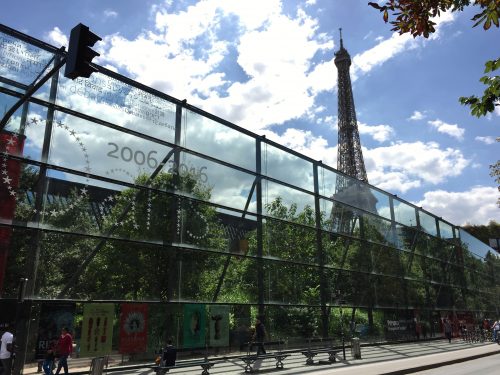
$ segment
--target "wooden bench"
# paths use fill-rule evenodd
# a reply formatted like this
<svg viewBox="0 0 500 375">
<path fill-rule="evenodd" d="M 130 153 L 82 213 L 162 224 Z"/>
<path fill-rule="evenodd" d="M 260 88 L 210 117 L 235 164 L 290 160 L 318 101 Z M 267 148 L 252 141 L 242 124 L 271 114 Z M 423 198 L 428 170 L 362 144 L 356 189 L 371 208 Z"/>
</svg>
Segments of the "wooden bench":
<svg viewBox="0 0 500 375">
<path fill-rule="evenodd" d="M 158 365 L 153 367 L 153 368 L 157 375 L 162 375 L 166 374 L 169 370 L 183 368 L 200 366 L 204 370 L 200 373 L 203 375 L 209 375 L 209 370 L 214 366 L 215 362 L 211 361 L 207 358 L 196 360 L 188 360 L 176 362 L 175 366 L 162 366 Z"/>
<path fill-rule="evenodd" d="M 253 372 L 253 364 L 258 360 L 275 359 L 277 369 L 284 369 L 283 360 L 290 355 L 286 354 L 281 351 L 281 347 L 284 343 L 284 341 L 270 341 L 266 342 L 252 342 L 248 343 L 248 348 L 247 355 L 239 357 L 245 364 L 245 368 L 244 366 L 245 373 Z M 270 346 L 278 346 L 278 350 L 264 354 L 255 354 L 251 353 L 254 346 L 261 346 L 259 345 Z"/>
<path fill-rule="evenodd" d="M 316 355 L 325 353 L 328 354 L 328 362 L 332 363 L 336 362 L 336 355 L 338 350 L 333 347 L 334 339 L 332 338 L 312 338 L 308 340 L 308 346 L 307 350 L 300 351 L 306 358 L 306 365 L 314 365 L 314 359 L 313 359 Z M 322 345 L 329 342 L 328 346 Z"/>
</svg>

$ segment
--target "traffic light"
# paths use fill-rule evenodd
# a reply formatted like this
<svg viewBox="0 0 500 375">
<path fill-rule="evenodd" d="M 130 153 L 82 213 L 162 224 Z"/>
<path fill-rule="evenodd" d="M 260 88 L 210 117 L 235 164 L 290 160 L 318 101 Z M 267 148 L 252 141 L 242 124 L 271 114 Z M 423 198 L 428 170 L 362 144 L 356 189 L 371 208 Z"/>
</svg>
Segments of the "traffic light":
<svg viewBox="0 0 500 375">
<path fill-rule="evenodd" d="M 78 77 L 84 77 L 88 78 L 93 73 L 98 70 L 90 65 L 93 58 L 100 54 L 90 48 L 98 41 L 103 39 L 90 31 L 88 26 L 86 26 L 80 23 L 71 30 L 69 45 L 69 49 L 67 55 L 66 65 L 64 74 L 66 78 L 74 79 Z"/>
</svg>

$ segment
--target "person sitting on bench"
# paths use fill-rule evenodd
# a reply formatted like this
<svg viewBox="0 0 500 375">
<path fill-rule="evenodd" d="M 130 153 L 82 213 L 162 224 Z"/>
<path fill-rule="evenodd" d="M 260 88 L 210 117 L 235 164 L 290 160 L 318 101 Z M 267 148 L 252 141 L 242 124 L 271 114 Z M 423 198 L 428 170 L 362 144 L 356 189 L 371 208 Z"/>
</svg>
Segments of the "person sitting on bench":
<svg viewBox="0 0 500 375">
<path fill-rule="evenodd" d="M 166 346 L 163 350 L 162 357 L 162 366 L 167 367 L 175 366 L 177 351 L 175 347 L 173 346 L 172 341 L 173 340 L 169 339 Z"/>
</svg>

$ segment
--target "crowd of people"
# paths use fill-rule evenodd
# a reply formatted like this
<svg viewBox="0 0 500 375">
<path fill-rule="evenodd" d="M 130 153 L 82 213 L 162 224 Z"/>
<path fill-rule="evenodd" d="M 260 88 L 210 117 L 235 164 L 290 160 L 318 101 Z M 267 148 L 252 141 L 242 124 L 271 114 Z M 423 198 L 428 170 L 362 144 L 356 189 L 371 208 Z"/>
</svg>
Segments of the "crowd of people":
<svg viewBox="0 0 500 375">
<path fill-rule="evenodd" d="M 65 375 L 68 375 L 68 365 L 67 361 L 73 351 L 73 339 L 67 327 L 63 327 L 60 335 L 47 350 L 45 356 L 42 366 L 43 370 L 46 375 L 58 375 L 63 369 Z M 13 359 L 15 358 L 15 338 L 12 332 L 12 324 L 6 324 L 4 327 L 4 331 L 1 336 L 0 355 L 0 375 L 11 375 Z"/>
</svg>

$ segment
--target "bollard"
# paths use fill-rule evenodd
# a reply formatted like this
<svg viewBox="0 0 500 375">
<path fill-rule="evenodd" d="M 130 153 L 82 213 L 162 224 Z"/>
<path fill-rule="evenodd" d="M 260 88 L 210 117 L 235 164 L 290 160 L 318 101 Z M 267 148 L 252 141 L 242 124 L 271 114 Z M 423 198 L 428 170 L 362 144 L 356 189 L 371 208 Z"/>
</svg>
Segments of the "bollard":
<svg viewBox="0 0 500 375">
<path fill-rule="evenodd" d="M 361 353 L 360 342 L 359 338 L 353 338 L 351 342 L 351 356 L 355 359 L 361 359 Z"/>
</svg>

